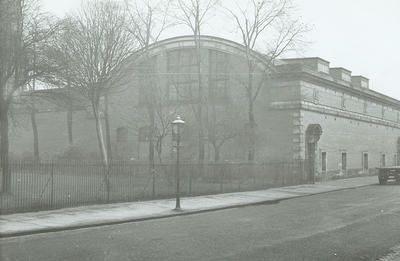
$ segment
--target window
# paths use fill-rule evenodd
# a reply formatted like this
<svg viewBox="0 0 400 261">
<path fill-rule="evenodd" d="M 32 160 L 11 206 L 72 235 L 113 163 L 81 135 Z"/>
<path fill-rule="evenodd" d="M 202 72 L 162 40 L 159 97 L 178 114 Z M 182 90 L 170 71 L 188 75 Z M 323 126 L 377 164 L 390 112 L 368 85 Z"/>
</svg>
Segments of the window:
<svg viewBox="0 0 400 261">
<path fill-rule="evenodd" d="M 368 105 L 367 101 L 364 101 L 363 108 L 363 113 L 366 114 L 367 114 L 367 109 Z"/>
<path fill-rule="evenodd" d="M 321 168 L 322 172 L 326 172 L 327 168 L 327 154 L 326 152 L 322 152 L 321 155 Z"/>
<path fill-rule="evenodd" d="M 341 169 L 344 171 L 348 170 L 347 169 L 347 154 L 346 152 L 342 152 Z"/>
<path fill-rule="evenodd" d="M 116 138 L 117 142 L 127 142 L 128 140 L 128 129 L 125 127 L 119 127 L 118 129 L 117 127 L 116 134 Z"/>
<path fill-rule="evenodd" d="M 394 154 L 393 161 L 393 165 L 395 166 L 399 165 L 398 164 L 397 154 Z"/>
<path fill-rule="evenodd" d="M 361 81 L 361 87 L 366 88 L 368 88 L 368 83 L 365 81 Z"/>
<path fill-rule="evenodd" d="M 229 61 L 227 53 L 211 50 L 209 52 L 209 98 L 214 99 L 225 99 L 227 96 L 228 78 L 228 67 Z"/>
<path fill-rule="evenodd" d="M 345 106 L 345 98 L 344 93 L 341 98 L 341 108 L 343 109 L 347 108 Z"/>
<path fill-rule="evenodd" d="M 385 154 L 381 154 L 381 166 L 384 167 L 386 166 L 386 155 Z"/>
<path fill-rule="evenodd" d="M 351 76 L 350 75 L 346 73 L 342 73 L 342 80 L 349 82 L 351 81 Z"/>
<path fill-rule="evenodd" d="M 381 115 L 383 119 L 385 116 L 385 108 L 386 107 L 382 106 L 382 110 L 381 113 L 383 115 Z"/>
<path fill-rule="evenodd" d="M 317 70 L 320 72 L 326 73 L 329 74 L 329 67 L 327 65 L 320 63 L 318 63 L 317 68 L 318 66 Z"/>
<path fill-rule="evenodd" d="M 143 126 L 145 127 L 140 127 L 139 129 L 139 133 L 138 137 L 140 142 L 148 142 L 150 139 L 150 126 Z"/>
<path fill-rule="evenodd" d="M 318 103 L 319 101 L 319 94 L 318 90 L 314 89 L 313 90 L 313 101 L 314 103 Z"/>
<path fill-rule="evenodd" d="M 364 152 L 362 158 L 362 169 L 364 170 L 368 170 L 368 153 Z"/>
<path fill-rule="evenodd" d="M 142 106 L 150 102 L 150 103 L 154 102 L 152 100 L 154 97 L 154 91 L 158 88 L 154 88 L 157 86 L 157 77 L 153 77 L 156 72 L 157 62 L 155 58 L 148 58 L 145 62 L 141 63 L 137 70 L 137 81 L 138 87 L 137 89 L 138 93 L 137 98 L 138 105 Z"/>
<path fill-rule="evenodd" d="M 194 50 L 190 49 L 185 49 L 181 50 L 169 51 L 167 58 L 168 70 L 170 74 L 168 78 L 167 93 L 168 99 L 172 102 L 195 102 L 198 98 L 196 88 L 198 81 L 197 70 L 197 66 L 195 60 L 195 54 Z"/>
</svg>

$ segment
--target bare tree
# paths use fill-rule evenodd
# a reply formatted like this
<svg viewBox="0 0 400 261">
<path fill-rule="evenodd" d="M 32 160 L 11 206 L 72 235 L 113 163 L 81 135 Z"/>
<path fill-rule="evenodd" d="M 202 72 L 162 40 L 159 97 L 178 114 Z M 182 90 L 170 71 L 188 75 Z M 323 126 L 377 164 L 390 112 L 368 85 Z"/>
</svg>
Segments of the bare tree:
<svg viewBox="0 0 400 261">
<path fill-rule="evenodd" d="M 49 69 L 47 62 L 41 54 L 46 43 L 57 27 L 46 14 L 41 13 L 40 10 L 34 1 L 14 0 L 2 0 L 0 3 L 0 25 L 0 61 L 0 156 L 2 175 L 2 192 L 10 192 L 11 188 L 11 175 L 8 164 L 9 158 L 9 137 L 8 139 L 10 109 L 13 102 L 24 89 L 26 85 L 44 73 Z"/>
<path fill-rule="evenodd" d="M 197 91 L 198 105 L 195 114 L 198 126 L 199 144 L 199 150 L 198 159 L 200 164 L 203 164 L 205 159 L 205 142 L 204 112 L 203 112 L 206 102 L 202 80 L 201 70 L 202 72 L 201 63 L 201 31 L 202 25 L 206 22 L 209 17 L 210 11 L 218 4 L 219 0 L 177 0 L 177 9 L 178 13 L 175 17 L 177 21 L 187 26 L 193 34 L 195 45 L 195 52 L 197 75 L 198 76 L 197 81 L 198 86 Z"/>
<path fill-rule="evenodd" d="M 36 39 L 40 31 L 43 26 L 43 17 L 40 15 L 34 15 L 29 21 L 28 26 L 31 28 L 33 41 L 29 63 L 33 64 L 32 65 L 32 74 L 37 76 L 33 77 L 31 81 L 27 85 L 27 90 L 32 94 L 36 91 L 36 86 L 38 74 L 37 67 L 38 60 L 42 58 L 42 60 L 46 59 L 44 55 L 44 51 L 45 47 L 41 46 L 42 50 L 38 48 Z M 36 105 L 37 101 L 35 95 L 29 95 L 29 98 L 26 104 L 28 105 L 28 109 L 30 113 L 31 124 L 33 136 L 33 157 L 34 161 L 40 161 L 39 148 L 39 135 L 37 122 L 36 117 Z M 50 67 L 47 69 L 50 70 Z"/>
<path fill-rule="evenodd" d="M 155 125 L 157 108 L 162 110 L 158 105 L 163 106 L 161 99 L 161 93 L 157 91 L 159 84 L 156 79 L 155 74 L 156 71 L 155 64 L 151 62 L 148 51 L 151 44 L 157 42 L 164 30 L 171 25 L 170 21 L 168 19 L 169 1 L 144 1 L 134 1 L 133 3 L 126 1 L 130 16 L 130 23 L 129 30 L 139 44 L 141 49 L 140 52 L 140 61 L 142 61 L 139 65 L 138 74 L 140 89 L 143 95 L 144 101 L 148 114 L 150 131 L 149 148 L 149 160 L 154 173 L 154 148 L 156 124 Z"/>
<path fill-rule="evenodd" d="M 168 15 L 170 1 L 156 1 L 142 0 L 144 1 L 125 2 L 128 8 L 130 17 L 130 25 L 128 28 L 131 34 L 133 35 L 140 46 L 139 57 L 140 63 L 137 70 L 138 76 L 139 87 L 148 116 L 149 126 L 149 164 L 153 179 L 153 195 L 154 197 L 155 175 L 155 148 L 157 124 L 156 123 L 156 117 L 163 115 L 156 112 L 162 112 L 164 104 L 162 97 L 163 90 L 160 90 L 160 79 L 156 76 L 157 70 L 156 65 L 149 55 L 149 48 L 151 44 L 156 43 L 165 29 L 171 25 Z M 161 119 L 162 126 L 163 128 L 163 119 Z M 160 146 L 163 143 L 156 143 Z M 162 135 L 157 137 L 162 139 Z M 161 151 L 161 147 L 157 148 Z"/>
<path fill-rule="evenodd" d="M 246 7 L 242 8 L 236 2 L 237 10 L 231 9 L 227 9 L 233 18 L 240 33 L 241 39 L 246 51 L 245 55 L 247 64 L 247 79 L 243 85 L 245 90 L 248 107 L 248 133 L 249 137 L 248 160 L 253 162 L 255 158 L 255 149 L 256 123 L 254 109 L 255 103 L 259 93 L 266 81 L 274 72 L 274 66 L 277 58 L 278 58 L 288 51 L 294 50 L 302 40 L 304 33 L 308 31 L 308 28 L 298 20 L 293 20 L 290 16 L 293 10 L 290 0 L 251 0 L 246 3 Z M 260 53 L 256 53 L 258 48 Z M 261 74 L 261 78 L 256 76 Z"/>
<path fill-rule="evenodd" d="M 208 132 L 208 142 L 212 145 L 214 152 L 214 162 L 219 162 L 220 158 L 220 154 L 222 146 L 239 135 L 243 129 L 240 125 L 241 112 L 235 105 L 231 103 L 220 105 L 218 105 L 214 102 L 212 102 L 209 107 L 210 107 L 208 120 L 206 125 Z"/>
<path fill-rule="evenodd" d="M 136 39 L 139 44 L 142 51 L 147 51 L 149 46 L 153 43 L 157 42 L 164 31 L 173 24 L 170 20 L 168 13 L 170 9 L 170 1 L 161 0 L 157 1 L 144 0 L 138 1 L 133 1 L 125 0 L 126 5 L 129 13 L 129 24 L 128 29 L 130 32 Z"/>
<path fill-rule="evenodd" d="M 74 88 L 71 78 L 71 69 L 73 66 L 71 56 L 72 54 L 68 47 L 67 40 L 69 36 L 70 30 L 72 28 L 70 19 L 65 19 L 60 22 L 60 27 L 56 34 L 54 34 L 45 53 L 53 69 L 47 74 L 42 76 L 41 80 L 48 86 L 50 90 L 39 93 L 40 98 L 45 99 L 63 108 L 67 111 L 66 116 L 68 139 L 68 143 L 71 147 L 73 143 L 73 114 L 76 106 L 82 103 L 81 99 L 78 98 L 76 94 L 76 88 Z"/>
<path fill-rule="evenodd" d="M 127 26 L 127 14 L 125 8 L 116 2 L 109 0 L 102 1 L 92 1 L 82 5 L 81 11 L 76 15 L 70 18 L 69 36 L 66 40 L 66 45 L 70 54 L 70 68 L 68 76 L 73 87 L 82 94 L 90 103 L 95 121 L 98 144 L 101 157 L 104 165 L 108 167 L 109 159 L 109 150 L 103 133 L 102 118 L 108 119 L 107 110 L 108 96 L 113 89 L 117 84 L 116 81 L 124 77 L 123 65 L 126 59 L 133 51 L 135 47 L 135 42 L 130 33 L 126 30 Z M 102 108 L 102 102 L 105 106 Z"/>
</svg>

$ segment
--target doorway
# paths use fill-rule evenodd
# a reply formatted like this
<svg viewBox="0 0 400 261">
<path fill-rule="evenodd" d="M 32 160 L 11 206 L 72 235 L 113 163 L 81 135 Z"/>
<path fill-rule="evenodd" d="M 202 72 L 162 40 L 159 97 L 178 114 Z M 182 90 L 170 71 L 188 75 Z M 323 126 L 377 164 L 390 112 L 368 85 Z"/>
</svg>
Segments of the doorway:
<svg viewBox="0 0 400 261">
<path fill-rule="evenodd" d="M 309 183 L 314 183 L 315 181 L 316 157 L 316 151 L 318 146 L 318 142 L 322 133 L 322 129 L 320 125 L 318 124 L 309 124 L 306 130 L 306 135 L 305 139 L 306 145 L 306 153 L 305 158 L 308 165 L 309 166 L 306 181 Z"/>
</svg>

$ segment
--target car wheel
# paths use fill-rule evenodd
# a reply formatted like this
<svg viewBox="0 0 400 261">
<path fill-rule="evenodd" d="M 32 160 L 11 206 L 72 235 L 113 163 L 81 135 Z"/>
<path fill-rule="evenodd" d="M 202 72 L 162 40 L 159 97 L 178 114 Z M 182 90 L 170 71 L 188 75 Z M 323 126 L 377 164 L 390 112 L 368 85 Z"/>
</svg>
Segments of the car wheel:
<svg viewBox="0 0 400 261">
<path fill-rule="evenodd" d="M 383 176 L 379 176 L 379 184 L 381 185 L 385 185 L 387 183 L 387 179 Z"/>
<path fill-rule="evenodd" d="M 400 174 L 398 174 L 395 176 L 396 184 L 399 184 L 400 186 Z"/>
</svg>

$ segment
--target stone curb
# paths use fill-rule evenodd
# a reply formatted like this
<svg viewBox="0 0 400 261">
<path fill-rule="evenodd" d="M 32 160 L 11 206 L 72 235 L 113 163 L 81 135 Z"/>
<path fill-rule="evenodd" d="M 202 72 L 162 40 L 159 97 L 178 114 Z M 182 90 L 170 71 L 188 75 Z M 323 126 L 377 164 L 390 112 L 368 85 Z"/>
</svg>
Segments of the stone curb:
<svg viewBox="0 0 400 261">
<path fill-rule="evenodd" d="M 223 206 L 192 210 L 181 210 L 179 211 L 175 210 L 171 210 L 164 214 L 159 214 L 147 216 L 139 217 L 116 219 L 105 220 L 82 224 L 53 227 L 34 229 L 29 229 L 23 230 L 16 232 L 0 232 L 0 238 L 6 238 L 29 235 L 53 232 L 57 232 L 70 230 L 74 230 L 93 227 L 113 225 L 151 220 L 155 219 L 159 219 L 203 213 L 220 210 L 235 208 L 258 205 L 269 204 L 276 204 L 282 201 L 291 199 L 304 197 L 321 194 L 364 187 L 375 185 L 376 184 L 365 184 L 352 187 L 340 188 L 324 191 L 300 195 L 296 195 L 284 197 L 278 199 L 264 200 L 242 203 Z"/>
</svg>

